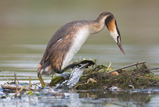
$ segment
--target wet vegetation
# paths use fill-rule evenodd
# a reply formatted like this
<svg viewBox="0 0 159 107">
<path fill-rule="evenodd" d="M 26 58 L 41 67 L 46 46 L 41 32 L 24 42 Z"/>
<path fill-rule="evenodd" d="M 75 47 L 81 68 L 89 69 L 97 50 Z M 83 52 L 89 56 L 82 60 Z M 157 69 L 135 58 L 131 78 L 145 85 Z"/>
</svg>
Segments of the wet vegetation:
<svg viewBox="0 0 159 107">
<path fill-rule="evenodd" d="M 155 76 L 153 73 L 148 70 L 147 69 L 146 71 L 147 67 L 146 65 L 141 65 L 141 67 L 137 69 L 129 70 L 120 70 L 115 72 L 117 72 L 116 74 L 112 74 L 106 75 L 105 72 L 107 71 L 100 73 L 102 72 L 98 72 L 102 69 L 104 69 L 103 66 L 98 66 L 92 71 L 90 70 L 84 71 L 84 75 L 85 76 L 81 77 L 79 84 L 76 87 L 76 89 L 105 89 L 109 88 L 113 86 L 116 86 L 122 89 L 137 88 L 143 88 L 154 87 L 158 87 L 159 85 L 159 77 Z M 93 81 L 88 82 L 91 77 Z M 86 78 L 83 78 L 84 77 Z"/>
<path fill-rule="evenodd" d="M 83 74 L 80 78 L 78 84 L 73 87 L 74 91 L 72 92 L 76 91 L 78 93 L 72 93 L 74 94 L 80 93 L 80 97 L 77 97 L 76 100 L 77 100 L 82 97 L 83 98 L 89 98 L 83 100 L 85 102 L 86 100 L 90 102 L 90 98 L 94 99 L 92 101 L 92 102 L 97 98 L 109 98 L 115 99 L 113 98 L 118 98 L 118 100 L 122 102 L 133 101 L 134 104 L 138 105 L 142 105 L 146 104 L 151 101 L 152 95 L 159 92 L 158 89 L 159 85 L 159 77 L 154 75 L 151 71 L 151 70 L 155 70 L 159 69 L 159 68 L 150 69 L 149 70 L 144 61 L 142 62 L 132 64 L 118 69 L 114 69 L 110 67 L 111 65 L 110 63 L 108 67 L 107 67 L 103 65 L 97 65 L 95 62 L 93 63 L 90 62 L 86 67 L 88 67 L 84 69 Z M 29 78 L 29 83 L 22 83 L 18 81 L 18 77 L 14 74 L 15 78 L 14 82 L 9 82 L 9 81 L 5 75 L 3 74 L 6 78 L 8 82 L 9 83 L 1 84 L 0 91 L 4 90 L 3 91 L 3 93 L 0 93 L 0 99 L 4 99 L 11 98 L 11 99 L 18 98 L 30 98 L 30 96 L 37 98 L 38 98 L 38 103 L 36 104 L 43 104 L 41 103 L 48 104 L 52 104 L 53 101 L 56 106 L 57 99 L 66 98 L 68 101 L 68 95 L 63 93 L 68 92 L 68 87 L 66 91 L 64 87 L 62 87 L 63 91 L 56 90 L 52 89 L 58 85 L 56 84 L 60 84 L 67 79 L 69 79 L 69 75 L 66 79 L 62 76 L 54 76 L 54 77 L 49 84 L 44 82 L 42 78 L 41 79 L 38 83 L 31 84 L 31 75 Z M 84 64 L 88 61 L 82 61 L 80 62 L 74 63 L 69 65 L 69 67 L 76 65 Z M 40 81 L 44 83 L 44 88 L 42 88 L 42 83 L 40 86 Z M 151 89 L 151 88 L 156 86 L 157 90 Z M 107 99 L 104 103 L 106 104 L 109 103 Z M 112 86 L 113 87 L 118 87 L 113 90 Z M 148 93 L 152 93 L 150 97 Z M 61 103 L 57 102 L 60 106 Z M 73 94 L 69 95 L 71 98 L 71 96 Z M 51 98 L 52 100 L 49 99 Z"/>
<path fill-rule="evenodd" d="M 154 75 L 151 71 L 151 70 L 155 70 L 159 69 L 159 68 L 152 69 L 148 69 L 144 61 L 132 64 L 118 69 L 114 69 L 109 66 L 111 66 L 111 62 L 108 67 L 107 67 L 103 65 L 98 65 L 95 63 L 95 59 L 94 61 L 87 60 L 83 60 L 83 61 L 76 62 L 69 65 L 68 65 L 71 69 L 71 67 L 76 65 L 80 66 L 80 64 L 84 64 L 88 62 L 89 63 L 86 67 L 83 72 L 83 74 L 80 78 L 78 83 L 73 88 L 73 89 L 78 90 L 89 90 L 93 89 L 100 90 L 105 90 L 109 89 L 113 87 L 117 87 L 117 90 L 134 89 L 143 89 L 153 87 L 159 87 L 159 77 Z M 36 85 L 35 86 L 40 83 L 35 84 L 31 84 L 31 76 L 29 80 L 29 85 L 28 87 L 24 86 L 19 86 L 17 85 L 19 82 L 15 74 L 15 84 L 11 85 L 10 84 L 10 83 L 7 84 L 3 84 L 0 86 L 4 89 L 27 91 L 30 90 L 32 85 Z M 42 84 L 43 88 L 47 86 L 51 87 L 61 83 L 66 80 L 69 79 L 69 75 L 66 79 L 62 76 L 54 76 L 54 77 L 49 84 L 44 82 L 42 78 L 40 79 L 39 79 Z M 38 91 L 36 89 L 37 88 L 31 90 Z M 133 70 L 132 68 L 133 66 Z"/>
<path fill-rule="evenodd" d="M 99 89 L 101 89 L 100 90 L 112 88 L 110 87 L 115 86 L 121 89 L 135 89 L 139 88 L 142 89 L 152 87 L 159 87 L 159 77 L 154 75 L 154 74 L 150 71 L 155 69 L 148 69 L 148 68 L 145 63 L 146 62 L 142 62 L 140 63 L 136 63 L 126 67 L 123 67 L 128 69 L 121 69 L 113 70 L 113 68 L 107 67 L 103 65 L 96 65 L 96 64 L 85 69 L 82 76 L 81 77 L 78 84 L 74 87 L 74 89 L 79 90 Z M 51 80 L 50 85 L 54 86 L 55 85 L 65 80 L 64 79 L 63 77 L 56 77 Z M 133 66 L 135 66 L 136 67 L 132 69 Z M 113 72 L 110 71 L 114 70 L 113 71 Z"/>
</svg>

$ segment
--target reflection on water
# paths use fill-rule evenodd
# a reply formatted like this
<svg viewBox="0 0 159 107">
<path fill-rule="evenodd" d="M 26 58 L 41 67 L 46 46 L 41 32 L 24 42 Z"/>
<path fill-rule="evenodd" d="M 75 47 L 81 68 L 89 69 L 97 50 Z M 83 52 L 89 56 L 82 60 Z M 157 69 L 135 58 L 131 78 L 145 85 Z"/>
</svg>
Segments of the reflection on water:
<svg viewBox="0 0 159 107">
<path fill-rule="evenodd" d="M 58 106 L 63 107 L 95 107 L 93 106 L 100 107 L 108 107 L 106 106 L 115 107 L 131 107 L 142 106 L 153 107 L 157 107 L 159 103 L 159 90 L 157 89 L 148 89 L 144 90 L 135 90 L 123 91 L 119 92 L 117 91 L 113 92 L 107 91 L 86 91 L 88 92 L 81 91 L 77 92 L 79 93 L 65 92 L 60 92 L 56 93 L 49 91 L 46 90 L 42 92 L 35 92 L 35 94 L 31 96 L 27 95 L 26 94 L 22 95 L 21 99 L 19 98 L 14 98 L 14 94 L 13 93 L 9 93 L 7 96 L 7 98 L 3 99 L 0 100 L 0 106 L 6 107 L 13 106 L 11 107 L 19 106 L 23 106 L 42 107 Z M 1 96 L 3 96 L 1 92 L 0 95 Z"/>
</svg>

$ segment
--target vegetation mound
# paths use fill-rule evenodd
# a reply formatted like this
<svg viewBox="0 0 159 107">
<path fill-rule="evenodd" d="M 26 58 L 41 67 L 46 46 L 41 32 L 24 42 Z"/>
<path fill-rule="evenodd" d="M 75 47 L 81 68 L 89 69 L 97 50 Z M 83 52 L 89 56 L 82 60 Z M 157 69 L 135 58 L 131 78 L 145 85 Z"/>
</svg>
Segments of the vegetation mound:
<svg viewBox="0 0 159 107">
<path fill-rule="evenodd" d="M 147 69 L 149 68 L 146 66 L 144 61 L 141 62 L 132 64 L 115 70 L 112 69 L 114 68 L 107 67 L 103 65 L 96 65 L 96 64 L 85 69 L 82 76 L 81 76 L 79 81 L 77 85 L 73 87 L 75 88 L 73 89 L 80 90 L 98 89 L 102 90 L 105 89 L 109 89 L 110 87 L 115 86 L 122 89 L 139 88 L 143 89 L 144 88 L 155 87 L 159 87 L 159 77 L 154 75 L 154 74 L 150 71 L 155 69 Z M 52 86 L 64 81 L 65 80 L 62 76 L 58 77 L 60 76 L 53 78 L 51 82 L 50 83 Z M 130 69 L 130 67 L 134 67 L 133 70 L 127 70 L 128 68 Z M 156 69 L 158 68 L 154 68 Z"/>
</svg>

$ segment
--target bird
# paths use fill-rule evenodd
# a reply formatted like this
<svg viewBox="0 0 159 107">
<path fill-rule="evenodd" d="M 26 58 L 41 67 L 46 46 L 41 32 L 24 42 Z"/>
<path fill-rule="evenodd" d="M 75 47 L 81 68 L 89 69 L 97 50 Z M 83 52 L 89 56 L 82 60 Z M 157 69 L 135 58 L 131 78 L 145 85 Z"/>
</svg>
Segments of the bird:
<svg viewBox="0 0 159 107">
<path fill-rule="evenodd" d="M 80 49 L 81 47 L 90 35 L 100 32 L 106 26 L 110 34 L 110 35 L 117 44 L 123 54 L 125 55 L 124 51 L 121 44 L 121 38 L 120 34 L 115 17 L 114 16 L 111 12 L 103 12 L 94 20 L 82 20 L 74 21 L 67 23 L 57 30 L 50 40 L 46 47 L 45 51 L 41 60 L 39 64 L 38 65 L 37 72 L 38 76 L 45 75 L 49 75 L 57 73 L 62 74 L 65 70 L 66 69 L 67 71 L 68 67 L 67 66 L 74 56 Z"/>
</svg>

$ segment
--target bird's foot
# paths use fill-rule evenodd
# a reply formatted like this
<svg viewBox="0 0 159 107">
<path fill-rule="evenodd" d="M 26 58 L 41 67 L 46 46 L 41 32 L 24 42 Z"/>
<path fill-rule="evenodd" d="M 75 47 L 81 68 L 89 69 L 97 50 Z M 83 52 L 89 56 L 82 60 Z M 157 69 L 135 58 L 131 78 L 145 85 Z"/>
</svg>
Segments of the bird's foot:
<svg viewBox="0 0 159 107">
<path fill-rule="evenodd" d="M 44 88 L 45 86 L 45 84 L 40 74 L 38 77 L 38 78 L 40 82 L 42 87 Z"/>
<path fill-rule="evenodd" d="M 69 74 L 61 74 L 65 80 L 66 79 L 71 75 Z"/>
</svg>

